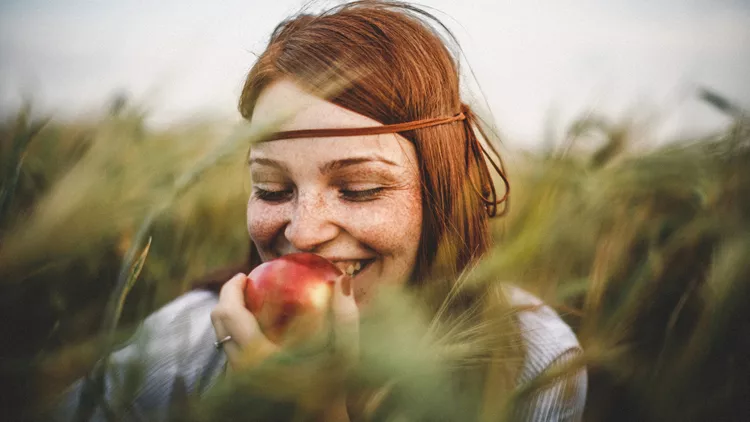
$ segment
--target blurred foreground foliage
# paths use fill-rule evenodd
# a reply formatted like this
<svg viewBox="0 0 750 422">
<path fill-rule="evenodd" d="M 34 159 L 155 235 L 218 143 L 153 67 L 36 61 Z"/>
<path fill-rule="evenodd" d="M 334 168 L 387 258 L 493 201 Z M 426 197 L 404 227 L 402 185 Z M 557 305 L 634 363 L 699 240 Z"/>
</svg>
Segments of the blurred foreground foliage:
<svg viewBox="0 0 750 422">
<path fill-rule="evenodd" d="M 513 192 L 510 215 L 494 224 L 497 246 L 464 280 L 465 289 L 481 283 L 513 282 L 545 299 L 573 326 L 586 351 L 580 362 L 588 366 L 589 382 L 586 421 L 745 420 L 750 416 L 750 204 L 750 131 L 746 117 L 735 113 L 733 125 L 725 131 L 696 139 L 680 139 L 660 147 L 634 148 L 641 134 L 632 123 L 618 124 L 590 116 L 574 123 L 561 147 L 534 153 L 515 153 L 509 161 Z M 135 251 L 145 259 L 142 269 L 128 273 L 135 280 L 125 299 L 114 340 L 125 341 L 142 317 L 191 288 L 191 282 L 212 270 L 242 262 L 247 253 L 245 203 L 249 190 L 242 145 L 194 170 L 231 135 L 210 123 L 191 123 L 160 131 L 145 128 L 143 115 L 126 108 L 90 122 L 36 121 L 25 110 L 0 126 L 2 189 L 0 193 L 0 318 L 3 338 L 2 371 L 5 385 L 15 386 L 0 398 L 9 415 L 30 417 L 35 404 L 44 403 L 90 370 L 102 349 L 102 321 L 112 320 L 108 304 Z M 383 310 L 364 322 L 363 364 L 347 379 L 327 361 L 304 355 L 310 371 L 284 371 L 290 362 L 306 361 L 290 354 L 216 388 L 199 404 L 184 398 L 178 420 L 227 420 L 240 415 L 251 420 L 268 420 L 309 410 L 352 384 L 366 389 L 400 378 L 376 413 L 379 420 L 466 420 L 473 392 L 447 389 L 450 369 L 437 362 L 435 349 L 419 335 L 429 326 L 407 295 L 384 295 Z M 148 219 L 149 250 L 139 235 Z M 174 186 L 185 184 L 177 196 Z"/>
<path fill-rule="evenodd" d="M 214 269 L 235 262 L 247 253 L 244 205 L 249 182 L 241 153 L 215 163 L 178 197 L 170 196 L 176 182 L 219 145 L 226 135 L 207 123 L 194 123 L 163 131 L 146 130 L 143 116 L 130 110 L 85 122 L 33 121 L 25 109 L 16 118 L 3 122 L 0 163 L 3 176 L 2 199 L 5 212 L 0 218 L 0 289 L 2 336 L 20 340 L 7 343 L 2 352 L 2 370 L 19 386 L 1 398 L 4 407 L 15 408 L 20 401 L 56 393 L 89 370 L 100 348 L 100 331 L 107 304 L 126 254 L 133 241 L 144 219 L 167 198 L 168 211 L 156 216 L 147 232 L 154 240 L 148 255 L 148 260 L 123 307 L 119 338 L 125 340 L 142 317 L 186 290 L 190 281 Z M 17 172 L 15 180 L 6 176 Z"/>
</svg>

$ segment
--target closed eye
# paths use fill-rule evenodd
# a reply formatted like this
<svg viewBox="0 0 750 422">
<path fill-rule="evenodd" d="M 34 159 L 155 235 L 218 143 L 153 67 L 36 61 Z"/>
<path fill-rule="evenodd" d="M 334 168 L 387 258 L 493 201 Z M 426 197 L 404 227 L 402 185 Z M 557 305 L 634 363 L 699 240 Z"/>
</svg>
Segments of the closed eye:
<svg viewBox="0 0 750 422">
<path fill-rule="evenodd" d="M 343 199 L 354 202 L 364 202 L 373 200 L 378 198 L 380 194 L 385 189 L 382 187 L 377 187 L 369 189 L 361 190 L 346 190 L 344 189 L 340 190 L 341 195 Z"/>
<path fill-rule="evenodd" d="M 283 202 L 291 199 L 294 193 L 292 189 L 278 190 L 268 190 L 255 187 L 253 190 L 253 194 L 256 198 L 266 202 L 270 202 L 274 203 Z"/>
</svg>

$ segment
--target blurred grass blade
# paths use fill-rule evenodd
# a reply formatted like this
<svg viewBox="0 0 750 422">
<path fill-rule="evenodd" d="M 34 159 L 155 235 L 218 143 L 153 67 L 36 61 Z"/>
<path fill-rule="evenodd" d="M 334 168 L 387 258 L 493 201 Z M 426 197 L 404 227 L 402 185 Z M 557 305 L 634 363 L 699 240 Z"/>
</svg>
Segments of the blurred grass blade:
<svg viewBox="0 0 750 422">
<path fill-rule="evenodd" d="M 149 237 L 148 242 L 134 263 L 130 266 L 130 271 L 123 290 L 119 296 L 116 307 L 114 311 L 114 325 L 116 326 L 119 321 L 119 318 L 121 314 L 126 297 L 132 289 L 142 270 L 147 256 L 149 252 L 152 240 L 152 237 Z"/>
<path fill-rule="evenodd" d="M 701 88 L 698 93 L 700 98 L 720 111 L 732 117 L 740 117 L 744 114 L 742 109 L 722 95 L 715 92 L 715 91 L 705 88 Z"/>
<path fill-rule="evenodd" d="M 103 338 L 103 357 L 97 364 L 92 372 L 84 379 L 75 420 L 80 421 L 90 420 L 98 403 L 104 409 L 108 408 L 105 398 L 105 378 L 108 368 L 108 361 L 114 341 L 117 325 L 126 297 L 134 285 L 142 269 L 151 246 L 152 237 L 149 237 L 148 242 L 137 258 L 129 267 L 128 275 L 121 289 L 116 289 L 113 294 L 115 306 L 110 308 L 103 327 L 106 331 Z"/>
<path fill-rule="evenodd" d="M 38 132 L 46 125 L 47 119 L 40 122 L 28 123 L 28 110 L 24 110 L 19 116 L 16 124 L 19 131 L 15 134 L 10 155 L 5 163 L 5 173 L 2 179 L 3 181 L 0 187 L 0 230 L 5 225 L 7 214 L 14 196 L 25 155 L 29 145 Z"/>
</svg>

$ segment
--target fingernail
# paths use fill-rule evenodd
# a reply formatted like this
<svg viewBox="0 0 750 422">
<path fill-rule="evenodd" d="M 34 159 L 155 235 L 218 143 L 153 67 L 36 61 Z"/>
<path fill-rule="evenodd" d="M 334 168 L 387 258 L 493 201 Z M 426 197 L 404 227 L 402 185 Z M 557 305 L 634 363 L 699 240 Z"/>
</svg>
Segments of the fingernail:
<svg viewBox="0 0 750 422">
<path fill-rule="evenodd" d="M 345 296 L 349 296 L 351 293 L 351 277 L 345 277 L 342 281 L 342 291 Z"/>
</svg>

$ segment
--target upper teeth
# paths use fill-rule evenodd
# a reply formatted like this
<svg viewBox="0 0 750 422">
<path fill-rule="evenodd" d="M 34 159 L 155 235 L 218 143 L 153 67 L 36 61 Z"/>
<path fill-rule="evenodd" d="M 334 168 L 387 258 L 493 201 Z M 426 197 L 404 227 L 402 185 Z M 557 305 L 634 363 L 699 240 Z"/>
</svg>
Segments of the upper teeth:
<svg viewBox="0 0 750 422">
<path fill-rule="evenodd" d="M 345 271 L 348 275 L 352 276 L 353 275 L 360 270 L 362 266 L 360 262 L 356 262 L 355 264 L 351 264 L 347 267 Z"/>
</svg>

